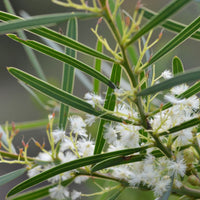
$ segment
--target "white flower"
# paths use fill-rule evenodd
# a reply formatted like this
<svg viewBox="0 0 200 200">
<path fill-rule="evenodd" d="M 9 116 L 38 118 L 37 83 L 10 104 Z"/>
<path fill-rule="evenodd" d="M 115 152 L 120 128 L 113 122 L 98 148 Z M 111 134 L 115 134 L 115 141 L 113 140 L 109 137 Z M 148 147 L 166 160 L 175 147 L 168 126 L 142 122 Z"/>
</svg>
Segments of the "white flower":
<svg viewBox="0 0 200 200">
<path fill-rule="evenodd" d="M 42 171 L 40 164 L 39 166 L 37 166 L 29 170 L 28 170 L 27 174 L 30 178 L 35 176 L 41 173 Z"/>
<path fill-rule="evenodd" d="M 164 177 L 162 178 L 158 181 L 156 183 L 154 189 L 153 187 L 154 194 L 157 198 L 158 197 L 162 196 L 164 192 L 166 192 L 171 182 L 171 181 L 170 177 Z"/>
<path fill-rule="evenodd" d="M 74 115 L 70 117 L 69 120 L 71 124 L 71 130 L 75 132 L 76 134 L 77 132 L 79 136 L 85 137 L 89 136 L 86 134 L 86 128 L 85 130 L 86 124 L 83 119 L 79 116 Z"/>
<path fill-rule="evenodd" d="M 64 187 L 60 185 L 59 185 L 57 186 L 56 186 L 52 188 L 49 189 L 50 197 L 54 199 L 65 200 L 63 199 L 69 198 L 69 192 L 66 187 Z"/>
<path fill-rule="evenodd" d="M 90 140 L 87 140 L 83 138 L 83 139 L 77 141 L 77 146 L 80 157 L 81 156 L 85 157 L 93 155 L 94 149 L 94 142 Z"/>
<path fill-rule="evenodd" d="M 114 144 L 116 142 L 117 138 L 116 130 L 114 128 L 112 124 L 108 123 L 106 125 L 105 123 L 104 129 L 105 127 L 104 138 L 109 144 Z"/>
<path fill-rule="evenodd" d="M 93 106 L 91 107 L 95 107 L 95 105 L 100 105 L 104 103 L 104 100 L 99 96 L 92 93 L 86 93 L 84 97 L 86 99 L 86 103 L 87 102 Z"/>
<path fill-rule="evenodd" d="M 74 145 L 72 141 L 68 139 L 66 139 L 61 143 L 60 147 L 60 151 L 64 152 L 65 151 L 70 149 L 74 149 Z"/>
<path fill-rule="evenodd" d="M 120 141 L 124 147 L 133 148 L 135 148 L 139 146 L 139 136 L 138 127 L 131 125 L 120 124 L 116 126 L 116 132 L 119 132 L 120 134 Z"/>
<path fill-rule="evenodd" d="M 171 174 L 169 175 L 174 175 L 176 178 L 178 174 L 179 175 L 182 177 L 185 175 L 186 168 L 187 168 L 185 163 L 184 160 L 185 159 L 181 159 L 174 161 L 170 161 L 170 164 L 168 168 Z"/>
<path fill-rule="evenodd" d="M 75 183 L 78 184 L 82 184 L 80 183 L 84 182 L 88 180 L 88 177 L 86 176 L 77 176 L 74 180 Z"/>
<path fill-rule="evenodd" d="M 50 152 L 49 154 L 44 152 L 40 152 L 36 158 L 43 161 L 52 161 L 52 158 Z"/>
<path fill-rule="evenodd" d="M 171 89 L 171 93 L 175 95 L 179 95 L 184 92 L 188 89 L 188 86 L 186 84 L 183 84 L 176 86 Z"/>
<path fill-rule="evenodd" d="M 95 122 L 96 118 L 96 116 L 88 114 L 86 114 L 87 119 L 86 117 L 85 122 L 85 123 L 90 126 Z"/>
<path fill-rule="evenodd" d="M 166 70 L 162 72 L 161 76 L 165 79 L 169 79 L 173 77 L 172 73 L 168 70 Z"/>
<path fill-rule="evenodd" d="M 81 197 L 81 192 L 79 192 L 75 190 L 74 189 L 71 193 L 71 199 L 74 200 L 75 200 Z"/>
<path fill-rule="evenodd" d="M 63 141 L 65 137 L 65 131 L 60 129 L 57 129 L 53 131 L 52 134 L 54 139 L 54 143 L 56 143 L 61 140 Z"/>
</svg>

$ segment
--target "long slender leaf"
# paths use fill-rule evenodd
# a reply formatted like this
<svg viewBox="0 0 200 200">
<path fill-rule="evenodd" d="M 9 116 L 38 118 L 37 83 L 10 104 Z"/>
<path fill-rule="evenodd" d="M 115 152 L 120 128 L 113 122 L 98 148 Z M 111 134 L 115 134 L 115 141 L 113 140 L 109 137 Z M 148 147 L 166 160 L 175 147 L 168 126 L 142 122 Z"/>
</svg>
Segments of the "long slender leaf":
<svg viewBox="0 0 200 200">
<path fill-rule="evenodd" d="M 162 91 L 166 89 L 169 89 L 175 86 L 180 84 L 189 82 L 194 81 L 196 81 L 200 79 L 200 70 L 197 70 L 193 71 L 181 74 L 182 75 L 178 75 L 170 79 L 164 81 L 158 84 L 154 85 L 153 86 L 143 90 L 136 95 L 140 96 L 144 96 Z"/>
<path fill-rule="evenodd" d="M 173 20 L 166 20 L 165 22 L 160 25 L 167 29 L 174 32 L 180 32 L 187 26 L 184 24 L 182 24 Z M 141 10 L 145 11 L 144 12 L 143 16 L 147 19 L 151 19 L 154 16 L 158 14 L 144 7 L 143 6 Z M 197 32 L 191 35 L 191 39 L 192 38 L 200 40 L 200 31 L 197 31 Z"/>
<path fill-rule="evenodd" d="M 15 124 L 16 129 L 20 129 L 20 131 L 30 130 L 37 129 L 44 127 L 46 127 L 46 126 L 48 123 L 49 122 L 48 119 L 40 119 L 42 120 L 37 120 L 24 122 L 16 123 Z M 10 124 L 8 127 L 9 132 L 11 129 L 12 131 L 12 127 Z M 57 123 L 58 122 L 57 118 L 55 118 L 54 123 Z M 3 128 L 5 127 L 3 126 L 2 126 Z"/>
<path fill-rule="evenodd" d="M 74 81 L 74 76 L 75 74 L 74 67 L 65 63 L 64 64 L 63 68 L 62 81 L 62 90 L 66 91 L 69 93 L 73 93 Z M 69 110 L 69 106 L 67 106 L 63 104 L 61 104 L 60 108 L 59 127 L 61 129 L 65 130 L 68 114 Z M 77 39 L 77 20 L 75 19 L 70 19 L 68 22 L 67 30 L 67 34 L 70 38 Z M 66 49 L 66 54 L 74 58 L 76 58 L 76 53 L 74 50 L 67 48 Z"/>
<path fill-rule="evenodd" d="M 166 132 L 159 133 L 159 136 L 163 136 L 171 134 L 182 130 L 188 128 L 195 126 L 199 124 L 200 124 L 200 118 L 195 118 L 193 119 L 192 119 L 188 121 L 182 123 L 182 124 L 175 126 L 172 128 L 171 128 Z"/>
<path fill-rule="evenodd" d="M 9 72 L 16 78 L 24 82 L 28 85 L 42 93 L 66 105 L 68 105 L 85 112 L 102 118 L 108 120 L 114 121 L 121 122 L 131 123 L 131 121 L 120 118 L 95 109 L 88 103 L 83 100 L 68 93 L 62 90 L 35 77 L 18 69 L 10 67 L 9 69 L 8 67 Z"/>
<path fill-rule="evenodd" d="M 178 34 L 162 48 L 153 56 L 146 66 L 147 67 L 152 64 L 156 61 L 160 59 L 161 57 L 165 55 L 178 46 L 184 41 L 187 39 L 200 28 L 200 17 L 198 17 L 190 24 Z"/>
<path fill-rule="evenodd" d="M 103 137 L 103 133 L 104 125 L 106 122 L 106 121 L 102 119 L 99 124 L 98 131 L 96 139 L 95 147 L 94 152 L 94 154 L 98 154 L 102 152 L 105 143 L 105 139 Z M 105 101 L 104 108 L 109 110 L 113 111 L 115 107 L 116 98 L 114 94 L 113 93 L 113 89 L 109 88 L 108 87 Z M 111 77 L 111 81 L 118 85 L 119 83 L 120 85 L 121 73 L 121 69 L 120 65 L 116 64 L 115 63 L 112 69 Z"/>
<path fill-rule="evenodd" d="M 27 169 L 26 168 L 23 168 L 16 170 L 1 176 L 0 177 L 0 186 L 1 186 L 15 179 L 25 173 Z"/>
<path fill-rule="evenodd" d="M 139 38 L 153 28 L 161 23 L 169 17 L 176 12 L 182 7 L 186 4 L 190 2 L 190 0 L 176 0 L 174 1 L 159 12 L 158 15 L 155 16 L 143 27 L 133 36 L 127 44 L 127 46 L 128 46 Z"/>
<path fill-rule="evenodd" d="M 180 73 L 183 73 L 184 72 L 184 68 L 182 63 L 180 59 L 176 56 L 173 58 L 173 63 L 172 68 L 173 74 L 176 75 Z"/>
<path fill-rule="evenodd" d="M 132 155 L 125 157 L 127 156 L 119 156 L 106 159 L 98 163 L 94 166 L 94 168 L 93 166 L 91 171 L 94 172 L 110 167 L 119 165 L 126 164 L 134 162 L 137 162 L 142 160 L 145 159 L 146 155 L 147 154 L 141 154 L 139 155 Z M 153 151 L 152 154 L 153 155 L 156 157 L 161 157 L 164 155 L 159 151 Z"/>
<path fill-rule="evenodd" d="M 14 40 L 21 43 L 26 45 L 40 52 L 56 59 L 63 62 L 67 63 L 72 66 L 82 71 L 95 78 L 99 80 L 110 87 L 115 88 L 115 86 L 110 80 L 100 73 L 91 67 L 81 62 L 76 59 L 65 54 L 55 50 L 47 46 L 35 41 L 29 40 L 27 40 L 25 41 L 17 37 L 16 35 L 12 34 L 8 34 L 9 37 Z"/>
<path fill-rule="evenodd" d="M 58 184 L 52 184 L 54 185 L 50 185 L 34 190 L 33 190 L 30 192 L 25 193 L 18 196 L 12 198 L 12 200 L 35 200 L 40 199 L 47 196 L 48 194 L 49 196 L 49 189 L 57 185 Z M 70 184 L 74 179 L 75 178 L 71 178 L 61 182 L 61 184 L 62 186 L 66 186 Z"/>
<path fill-rule="evenodd" d="M 31 62 L 32 66 L 35 70 L 40 78 L 46 81 L 47 80 L 42 69 L 40 64 L 37 58 L 32 49 L 26 46 L 23 46 L 26 53 L 28 57 L 30 62 Z M 15 14 L 15 12 L 9 0 L 4 0 L 4 2 L 5 6 L 8 11 L 9 12 L 13 14 Z M 24 40 L 26 40 L 27 39 L 25 34 L 24 31 L 20 30 L 18 31 L 17 32 L 17 33 L 20 37 L 21 38 Z"/>
<path fill-rule="evenodd" d="M 30 32 L 41 36 L 51 40 L 65 46 L 67 46 L 74 49 L 89 55 L 103 59 L 113 62 L 114 62 L 114 59 L 111 58 L 81 43 L 63 35 L 47 28 L 42 26 L 41 27 L 27 30 L 28 29 L 24 29 Z M 7 21 L 11 20 L 16 19 L 22 20 L 23 19 L 17 16 L 6 13 L 2 11 L 0 11 L 0 20 Z M 8 34 L 8 31 L 7 32 Z"/>
<path fill-rule="evenodd" d="M 21 29 L 28 29 L 35 27 L 33 28 L 43 25 L 54 25 L 59 22 L 62 22 L 75 17 L 78 18 L 85 19 L 89 18 L 98 17 L 99 15 L 95 13 L 77 12 L 75 13 L 62 13 L 50 14 L 34 16 L 25 20 L 15 19 L 17 20 L 12 20 L 12 21 L 8 23 L 4 23 L 0 24 L 0 33 L 2 34 L 15 31 Z"/>
<path fill-rule="evenodd" d="M 123 187 L 117 191 L 111 196 L 106 200 L 116 200 L 120 195 L 124 189 Z"/>
<path fill-rule="evenodd" d="M 102 161 L 108 158 L 116 156 L 125 156 L 139 151 L 143 149 L 143 150 L 149 147 L 150 146 L 146 146 L 146 147 L 137 148 L 133 149 L 128 149 L 112 152 L 107 153 L 103 154 L 96 155 L 88 157 L 82 158 L 59 165 L 29 179 L 21 183 L 9 191 L 8 196 L 8 197 L 13 195 L 25 189 L 35 185 L 48 179 L 49 178 L 61 173 L 81 167 L 94 164 Z"/>
</svg>

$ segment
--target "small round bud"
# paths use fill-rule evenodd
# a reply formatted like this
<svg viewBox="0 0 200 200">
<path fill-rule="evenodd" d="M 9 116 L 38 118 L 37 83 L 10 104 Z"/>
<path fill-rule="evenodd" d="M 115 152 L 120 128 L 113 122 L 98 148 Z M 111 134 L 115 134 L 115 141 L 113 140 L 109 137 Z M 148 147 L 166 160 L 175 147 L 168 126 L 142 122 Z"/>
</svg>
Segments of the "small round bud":
<svg viewBox="0 0 200 200">
<path fill-rule="evenodd" d="M 190 175 L 188 179 L 188 181 L 191 185 L 196 186 L 200 186 L 200 180 L 194 175 Z"/>
</svg>

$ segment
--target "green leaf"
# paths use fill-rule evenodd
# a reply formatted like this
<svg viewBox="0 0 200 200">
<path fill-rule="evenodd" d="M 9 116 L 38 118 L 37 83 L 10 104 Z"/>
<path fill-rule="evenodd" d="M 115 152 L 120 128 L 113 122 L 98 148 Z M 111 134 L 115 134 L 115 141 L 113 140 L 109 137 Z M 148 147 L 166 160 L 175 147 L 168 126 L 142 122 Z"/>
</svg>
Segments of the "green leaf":
<svg viewBox="0 0 200 200">
<path fill-rule="evenodd" d="M 98 163 L 92 167 L 91 171 L 94 172 L 107 168 L 114 166 L 136 162 L 140 161 L 146 158 L 146 153 L 144 154 L 136 155 L 124 156 L 120 156 L 112 158 L 106 159 Z M 156 157 L 161 157 L 164 155 L 159 151 L 153 151 L 152 154 L 153 155 Z"/>
<path fill-rule="evenodd" d="M 160 59 L 161 57 L 165 55 L 178 46 L 188 38 L 200 28 L 200 17 L 198 17 L 190 24 L 178 34 L 162 48 L 154 55 L 145 67 L 147 67 L 152 64 L 156 61 Z"/>
<path fill-rule="evenodd" d="M 15 124 L 16 129 L 20 129 L 20 131 L 37 129 L 42 127 L 46 127 L 49 121 L 47 120 L 49 119 L 40 119 L 42 120 L 37 120 L 24 122 L 16 123 Z M 10 131 L 12 130 L 12 126 L 10 124 L 8 127 L 9 132 Z M 54 123 L 57 123 L 58 121 L 55 117 Z M 5 128 L 5 126 L 1 126 L 4 128 Z"/>
<path fill-rule="evenodd" d="M 0 186 L 1 186 L 15 179 L 25 173 L 27 170 L 26 168 L 23 168 L 16 170 L 1 176 L 0 177 Z"/>
<path fill-rule="evenodd" d="M 76 68 L 99 80 L 110 87 L 115 88 L 115 86 L 110 80 L 100 73 L 89 66 L 81 62 L 76 59 L 65 54 L 55 50 L 45 45 L 35 41 L 31 40 L 27 40 L 25 41 L 17 37 L 16 35 L 12 34 L 8 34 L 9 37 L 14 40 L 21 43 L 26 45 L 44 54 L 61 61 L 67 63 L 72 66 Z"/>
<path fill-rule="evenodd" d="M 184 24 L 182 24 L 178 22 L 171 20 L 166 20 L 165 22 L 160 25 L 167 29 L 174 32 L 180 32 L 187 26 Z M 147 19 L 151 19 L 154 16 L 158 14 L 144 7 L 143 6 L 141 10 L 145 11 L 144 12 L 143 16 Z M 191 35 L 191 39 L 192 38 L 200 40 L 200 31 L 197 31 L 197 32 Z"/>
<path fill-rule="evenodd" d="M 26 46 L 23 46 L 24 49 L 32 65 L 32 66 L 35 70 L 40 78 L 46 81 L 47 80 L 42 69 L 40 64 L 32 49 Z M 5 6 L 8 11 L 9 12 L 13 14 L 15 14 L 15 12 L 9 0 L 4 0 L 4 2 Z M 26 40 L 27 39 L 25 34 L 24 31 L 20 30 L 16 32 L 18 33 L 16 34 L 20 35 L 18 36 L 24 40 Z M 37 95 L 35 94 L 34 94 L 35 96 Z"/>
<path fill-rule="evenodd" d="M 75 12 L 70 13 L 66 13 L 58 13 L 34 16 L 25 20 L 15 19 L 8 23 L 4 23 L 0 24 L 0 33 L 3 34 L 21 29 L 28 29 L 37 27 L 43 25 L 54 25 L 59 22 L 62 22 L 75 17 L 78 18 L 84 19 L 98 17 L 99 15 L 95 13 L 79 12 L 73 13 Z"/>
<path fill-rule="evenodd" d="M 62 45 L 67 46 L 74 49 L 89 55 L 103 59 L 110 61 L 114 61 L 115 60 L 101 53 L 96 51 L 93 49 L 81 43 L 63 35 L 47 28 L 45 27 L 40 27 L 38 28 L 36 30 L 36 28 L 28 30 L 26 30 L 30 32 L 46 38 L 58 43 Z M 0 11 L 0 20 L 7 21 L 11 20 L 16 19 L 22 20 L 22 18 L 17 17 L 17 16 L 6 13 L 2 11 Z"/>
<path fill-rule="evenodd" d="M 199 124 L 200 124 L 200 118 L 195 118 L 193 119 L 192 119 L 188 121 L 184 122 L 179 125 L 175 126 L 171 128 L 167 131 L 165 132 L 159 133 L 159 136 L 163 136 L 171 134 L 182 130 L 188 128 L 195 126 Z"/>
<path fill-rule="evenodd" d="M 12 198 L 12 200 L 34 200 L 41 199 L 41 198 L 46 196 L 49 195 L 49 189 L 55 186 L 57 186 L 57 184 L 52 184 L 54 185 L 50 185 L 34 190 L 33 190 L 30 192 L 24 193 L 15 197 Z M 63 186 L 66 186 L 70 184 L 74 179 L 74 178 L 74 177 L 61 182 L 62 187 Z"/>
<path fill-rule="evenodd" d="M 163 22 L 165 20 L 173 14 L 175 13 L 182 7 L 186 4 L 190 2 L 190 0 L 176 0 L 174 1 L 159 12 L 158 15 L 154 16 L 149 22 L 136 33 L 127 44 L 126 46 L 128 46 L 139 38 L 143 35 L 148 32 L 156 26 Z"/>
<path fill-rule="evenodd" d="M 196 70 L 194 71 L 193 71 L 181 74 L 182 75 L 178 75 L 170 79 L 164 81 L 158 84 L 154 85 L 153 86 L 143 90 L 136 95 L 140 96 L 145 96 L 147 95 L 156 93 L 164 90 L 169 89 L 175 86 L 180 84 L 189 82 L 194 81 L 196 81 L 200 79 L 200 70 Z"/>
<path fill-rule="evenodd" d="M 94 152 L 94 154 L 98 154 L 101 153 L 105 143 L 105 139 L 103 137 L 103 133 L 104 125 L 106 122 L 105 120 L 101 120 L 99 124 L 98 131 L 96 139 L 95 147 Z M 116 98 L 113 92 L 113 89 L 109 88 L 107 89 L 107 93 L 106 95 L 104 107 L 105 109 L 113 111 L 115 107 Z M 116 84 L 119 85 L 121 77 L 121 69 L 120 65 L 116 64 L 114 64 L 112 70 L 111 77 L 111 81 Z"/>
<path fill-rule="evenodd" d="M 96 79 L 94 79 L 94 93 L 98 95 L 100 91 L 99 92 L 100 88 L 100 84 L 98 80 Z M 95 69 L 99 72 L 101 72 L 101 61 L 100 59 L 96 59 L 95 62 Z M 103 48 L 103 46 L 102 42 L 98 40 L 97 43 L 96 48 L 98 52 L 102 52 Z"/>
<path fill-rule="evenodd" d="M 102 161 L 108 158 L 116 156 L 125 156 L 133 153 L 138 152 L 142 149 L 145 149 L 150 147 L 151 146 L 146 146 L 144 147 L 131 149 L 127 149 L 113 152 L 106 153 L 78 159 L 76 160 L 70 161 L 70 162 L 59 165 L 37 175 L 21 183 L 9 191 L 8 196 L 8 197 L 13 195 L 28 188 L 46 180 L 49 178 L 50 178 L 61 173 L 81 167 L 94 164 Z"/>
<path fill-rule="evenodd" d="M 175 56 L 173 60 L 172 70 L 174 75 L 176 75 L 180 73 L 183 73 L 184 72 L 184 68 L 182 63 L 180 59 L 176 56 Z"/>
<path fill-rule="evenodd" d="M 63 68 L 62 81 L 62 90 L 66 91 L 69 93 L 73 93 L 74 81 L 74 67 L 65 63 L 64 64 Z M 67 119 L 69 110 L 69 106 L 67 106 L 63 104 L 61 104 L 60 108 L 59 127 L 60 129 L 65 130 L 66 126 Z M 76 40 L 78 36 L 77 35 L 77 20 L 75 19 L 70 19 L 68 22 L 67 31 L 67 35 L 71 38 L 72 38 Z M 76 58 L 76 53 L 74 50 L 67 48 L 66 49 L 66 54 L 70 56 L 71 57 Z"/>
<path fill-rule="evenodd" d="M 116 200 L 120 195 L 124 189 L 123 187 L 121 188 L 117 191 L 110 197 L 106 200 Z"/>
<path fill-rule="evenodd" d="M 84 112 L 97 116 L 98 116 L 104 119 L 113 121 L 131 123 L 131 121 L 120 118 L 95 109 L 88 103 L 83 100 L 68 93 L 52 85 L 33 76 L 18 69 L 10 67 L 8 70 L 13 76 L 20 80 L 24 82 L 28 85 L 42 93 L 66 105 L 72 106 L 73 107 Z"/>
<path fill-rule="evenodd" d="M 176 97 L 178 98 L 182 98 L 180 99 L 187 98 L 188 98 L 200 92 L 200 82 L 197 82 L 184 92 L 181 94 Z M 173 106 L 173 104 L 169 103 L 165 104 L 162 108 L 162 110 L 168 109 L 169 108 Z M 152 113 L 153 115 L 161 111 L 159 110 L 161 109 L 158 109 L 153 112 Z"/>
</svg>

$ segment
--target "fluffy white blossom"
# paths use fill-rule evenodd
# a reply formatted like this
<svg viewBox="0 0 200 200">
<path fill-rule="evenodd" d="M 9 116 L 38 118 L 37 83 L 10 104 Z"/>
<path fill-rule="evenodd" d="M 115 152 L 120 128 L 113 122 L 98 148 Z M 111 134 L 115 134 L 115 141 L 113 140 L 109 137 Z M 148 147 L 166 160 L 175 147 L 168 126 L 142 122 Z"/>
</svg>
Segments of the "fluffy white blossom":
<svg viewBox="0 0 200 200">
<path fill-rule="evenodd" d="M 95 106 L 96 105 L 102 105 L 104 103 L 104 99 L 102 99 L 102 97 L 98 95 L 96 95 L 92 93 L 86 93 L 84 97 L 85 100 L 86 98 L 86 102 L 87 102 L 93 106 L 94 108 Z"/>
<path fill-rule="evenodd" d="M 84 121 L 80 116 L 74 115 L 69 118 L 69 119 L 71 126 L 71 130 L 78 134 L 78 135 L 83 137 L 87 137 L 86 131 L 85 126 L 86 128 L 86 123 Z"/>
<path fill-rule="evenodd" d="M 65 131 L 60 129 L 57 129 L 52 132 L 52 133 L 54 140 L 55 144 L 56 143 L 61 140 L 63 141 L 65 137 Z"/>
<path fill-rule="evenodd" d="M 56 186 L 52 188 L 49 189 L 50 197 L 54 199 L 65 200 L 63 199 L 69 198 L 69 192 L 67 188 L 60 185 Z"/>
<path fill-rule="evenodd" d="M 104 130 L 104 139 L 110 144 L 112 144 L 116 142 L 117 138 L 117 136 L 116 131 L 114 127 L 111 123 L 107 123 L 106 125 L 105 123 Z"/>
<path fill-rule="evenodd" d="M 75 200 L 81 197 L 81 192 L 74 190 L 71 192 L 71 199 L 74 200 Z"/>
<path fill-rule="evenodd" d="M 172 73 L 168 70 L 164 70 L 161 75 L 164 79 L 169 79 L 173 77 Z"/>
</svg>

